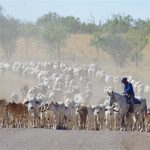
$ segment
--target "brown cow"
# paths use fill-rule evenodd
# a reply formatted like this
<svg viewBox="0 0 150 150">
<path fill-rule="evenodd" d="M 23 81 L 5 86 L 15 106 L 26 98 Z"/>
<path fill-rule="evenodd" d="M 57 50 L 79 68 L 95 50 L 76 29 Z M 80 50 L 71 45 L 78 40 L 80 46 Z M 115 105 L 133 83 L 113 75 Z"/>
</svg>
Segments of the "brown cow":
<svg viewBox="0 0 150 150">
<path fill-rule="evenodd" d="M 6 111 L 8 115 L 9 120 L 9 124 L 10 123 L 12 127 L 21 127 L 23 122 L 25 119 L 26 116 L 27 118 L 28 110 L 27 112 L 27 107 L 22 104 L 23 103 L 19 103 L 11 102 L 13 103 L 8 103 L 6 107 Z"/>
<path fill-rule="evenodd" d="M 79 107 L 78 111 L 80 118 L 80 129 L 86 129 L 86 121 L 88 113 L 88 110 L 86 106 L 80 106 L 80 109 Z"/>
<path fill-rule="evenodd" d="M 1 128 L 7 125 L 7 115 L 5 111 L 7 103 L 6 99 L 0 99 L 0 118 Z"/>
</svg>

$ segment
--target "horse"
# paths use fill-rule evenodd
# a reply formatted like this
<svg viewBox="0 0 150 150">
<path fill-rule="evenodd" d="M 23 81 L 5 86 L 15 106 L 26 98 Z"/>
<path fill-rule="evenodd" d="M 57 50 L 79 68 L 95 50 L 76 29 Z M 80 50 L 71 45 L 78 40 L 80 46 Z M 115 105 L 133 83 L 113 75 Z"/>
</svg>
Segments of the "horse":
<svg viewBox="0 0 150 150">
<path fill-rule="evenodd" d="M 111 106 L 112 106 L 115 101 L 118 105 L 121 116 L 121 129 L 119 130 L 123 131 L 127 131 L 126 130 L 125 122 L 126 116 L 129 110 L 130 104 L 129 105 L 125 96 L 120 94 L 116 92 L 111 91 L 113 92 L 108 93 L 110 92 L 107 92 L 109 96 L 110 107 Z M 132 128 L 133 132 L 135 130 L 137 125 L 138 115 L 137 113 L 140 113 L 141 114 L 142 122 L 142 126 L 140 131 L 143 132 L 144 130 L 144 115 L 147 115 L 147 108 L 146 99 L 142 98 L 138 98 L 139 102 L 140 101 L 142 102 L 139 104 L 134 104 L 133 117 L 134 115 L 134 123 Z"/>
</svg>

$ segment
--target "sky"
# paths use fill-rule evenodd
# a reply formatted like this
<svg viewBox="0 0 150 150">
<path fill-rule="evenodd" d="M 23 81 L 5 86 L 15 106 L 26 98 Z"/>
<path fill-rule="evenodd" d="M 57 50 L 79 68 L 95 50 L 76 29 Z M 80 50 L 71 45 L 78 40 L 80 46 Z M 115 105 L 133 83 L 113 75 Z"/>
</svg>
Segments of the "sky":
<svg viewBox="0 0 150 150">
<path fill-rule="evenodd" d="M 107 18 L 109 18 L 114 14 L 119 14 L 117 13 L 128 15 L 128 14 L 132 16 L 132 17 L 136 19 L 138 18 L 145 19 L 150 18 L 150 0 L 0 0 L 0 4 L 4 9 L 4 13 L 21 20 L 24 21 L 30 21 L 34 22 L 41 16 L 50 12 L 55 12 L 60 15 L 63 16 L 71 16 L 78 17 L 83 22 L 90 22 L 91 18 L 91 12 L 95 19 L 97 23 L 98 23 L 100 19 L 103 23 Z"/>
</svg>

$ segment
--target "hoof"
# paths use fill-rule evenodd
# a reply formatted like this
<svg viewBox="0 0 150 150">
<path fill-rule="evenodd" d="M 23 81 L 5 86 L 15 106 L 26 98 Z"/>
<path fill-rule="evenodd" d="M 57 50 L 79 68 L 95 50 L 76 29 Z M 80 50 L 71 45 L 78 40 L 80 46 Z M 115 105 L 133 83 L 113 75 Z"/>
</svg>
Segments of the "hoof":
<svg viewBox="0 0 150 150">
<path fill-rule="evenodd" d="M 123 127 L 122 129 L 121 127 L 120 131 L 124 131 Z"/>
<path fill-rule="evenodd" d="M 143 132 L 143 129 L 141 129 L 140 132 Z"/>
</svg>

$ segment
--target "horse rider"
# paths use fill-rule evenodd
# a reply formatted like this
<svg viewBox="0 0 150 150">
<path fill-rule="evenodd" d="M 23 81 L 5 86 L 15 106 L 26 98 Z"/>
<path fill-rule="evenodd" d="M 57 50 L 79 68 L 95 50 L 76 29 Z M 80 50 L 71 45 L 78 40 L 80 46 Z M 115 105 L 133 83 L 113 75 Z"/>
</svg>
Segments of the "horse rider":
<svg viewBox="0 0 150 150">
<path fill-rule="evenodd" d="M 129 111 L 130 110 L 132 113 L 133 111 L 133 109 L 135 100 L 135 96 L 132 84 L 129 82 L 128 81 L 126 77 L 124 77 L 123 79 L 122 77 L 121 83 L 125 84 L 124 85 L 124 91 L 125 92 L 121 93 L 127 97 L 127 101 L 130 105 Z"/>
</svg>

